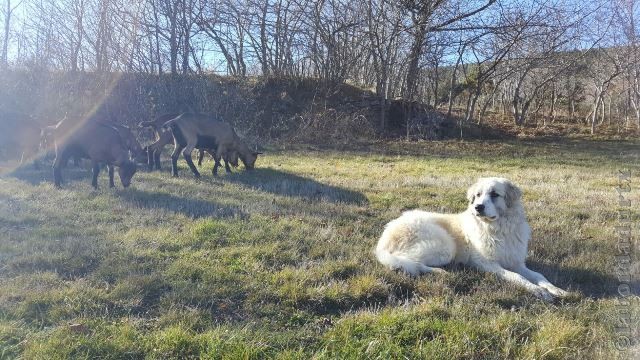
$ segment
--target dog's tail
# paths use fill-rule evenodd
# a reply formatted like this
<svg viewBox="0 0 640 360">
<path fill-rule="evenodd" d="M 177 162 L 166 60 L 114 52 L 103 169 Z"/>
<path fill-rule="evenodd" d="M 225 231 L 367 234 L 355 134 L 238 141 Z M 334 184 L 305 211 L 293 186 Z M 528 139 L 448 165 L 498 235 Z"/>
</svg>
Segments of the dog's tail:
<svg viewBox="0 0 640 360">
<path fill-rule="evenodd" d="M 418 274 L 433 272 L 434 269 L 423 264 L 417 261 L 413 260 L 401 255 L 396 255 L 391 253 L 387 250 L 380 247 L 377 247 L 375 253 L 377 259 L 384 265 L 394 270 L 400 269 L 404 271 L 413 276 L 420 275 Z"/>
</svg>

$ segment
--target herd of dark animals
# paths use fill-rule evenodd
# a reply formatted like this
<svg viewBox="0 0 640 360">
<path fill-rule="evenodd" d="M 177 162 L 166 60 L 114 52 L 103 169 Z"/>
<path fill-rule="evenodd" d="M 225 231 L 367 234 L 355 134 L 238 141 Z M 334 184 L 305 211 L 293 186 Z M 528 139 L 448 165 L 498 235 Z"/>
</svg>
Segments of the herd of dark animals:
<svg viewBox="0 0 640 360">
<path fill-rule="evenodd" d="M 171 156 L 173 176 L 178 176 L 177 161 L 181 153 L 195 176 L 199 178 L 200 174 L 193 162 L 191 154 L 194 149 L 199 149 L 198 166 L 201 166 L 205 151 L 214 158 L 213 176 L 217 175 L 221 160 L 224 160 L 226 173 L 231 173 L 230 165 L 237 168 L 239 158 L 247 170 L 253 169 L 259 152 L 254 152 L 240 139 L 231 125 L 207 114 L 195 113 L 173 113 L 161 115 L 150 121 L 144 121 L 138 124 L 138 129 L 151 128 L 155 136 L 155 142 L 143 148 L 129 127 L 96 117 L 80 123 L 65 119 L 54 125 L 41 128 L 26 115 L 12 113 L 2 115 L 0 122 L 0 149 L 7 153 L 2 156 L 19 158 L 21 164 L 27 159 L 34 159 L 34 166 L 38 169 L 40 160 L 37 155 L 41 151 L 45 151 L 49 154 L 54 153 L 53 170 L 54 184 L 59 188 L 62 183 L 62 170 L 72 158 L 77 165 L 80 159 L 90 159 L 92 167 L 92 187 L 98 188 L 98 175 L 102 166 L 106 165 L 109 176 L 109 186 L 114 187 L 114 167 L 118 168 L 119 177 L 123 186 L 128 187 L 137 169 L 137 162 L 146 162 L 149 170 L 161 170 L 160 154 L 166 145 L 174 143 L 174 150 Z"/>
</svg>

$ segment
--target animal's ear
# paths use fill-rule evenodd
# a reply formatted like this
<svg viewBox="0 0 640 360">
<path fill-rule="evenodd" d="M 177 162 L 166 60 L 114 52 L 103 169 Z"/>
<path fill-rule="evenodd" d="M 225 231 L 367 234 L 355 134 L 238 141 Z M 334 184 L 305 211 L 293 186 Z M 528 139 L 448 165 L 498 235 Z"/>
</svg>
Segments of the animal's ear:
<svg viewBox="0 0 640 360">
<path fill-rule="evenodd" d="M 471 203 L 473 202 L 475 198 L 476 188 L 477 188 L 476 184 L 471 185 L 467 191 L 467 200 Z"/>
<path fill-rule="evenodd" d="M 511 207 L 521 199 L 522 195 L 522 191 L 514 184 L 510 181 L 505 179 L 504 183 L 506 188 L 505 193 L 505 202 L 507 206 L 507 207 Z"/>
</svg>

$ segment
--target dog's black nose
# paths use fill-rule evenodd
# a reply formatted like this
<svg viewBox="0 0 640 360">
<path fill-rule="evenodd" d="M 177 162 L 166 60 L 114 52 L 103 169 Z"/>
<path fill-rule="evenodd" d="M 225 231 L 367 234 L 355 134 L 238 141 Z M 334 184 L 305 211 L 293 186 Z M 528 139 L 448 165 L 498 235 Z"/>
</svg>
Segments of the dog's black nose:
<svg viewBox="0 0 640 360">
<path fill-rule="evenodd" d="M 482 213 L 484 211 L 485 207 L 483 204 L 477 204 L 479 205 L 475 205 L 475 209 L 478 213 Z"/>
</svg>

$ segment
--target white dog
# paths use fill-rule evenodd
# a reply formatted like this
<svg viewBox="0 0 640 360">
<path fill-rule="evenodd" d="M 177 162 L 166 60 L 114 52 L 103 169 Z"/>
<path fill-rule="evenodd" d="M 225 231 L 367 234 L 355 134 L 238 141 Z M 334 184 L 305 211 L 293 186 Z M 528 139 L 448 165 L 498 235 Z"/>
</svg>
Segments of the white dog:
<svg viewBox="0 0 640 360">
<path fill-rule="evenodd" d="M 520 202 L 522 192 L 506 178 L 483 178 L 468 189 L 467 196 L 469 203 L 467 210 L 459 214 L 439 214 L 417 210 L 407 211 L 400 217 L 387 224 L 374 252 L 381 263 L 393 269 L 401 269 L 412 275 L 429 272 L 444 272 L 439 267 L 453 262 L 467 264 L 480 270 L 493 273 L 505 280 L 518 285 L 546 301 L 551 300 L 556 296 L 563 297 L 568 293 L 553 285 L 542 275 L 527 268 L 525 262 L 531 231 L 526 219 L 523 207 Z"/>
</svg>

